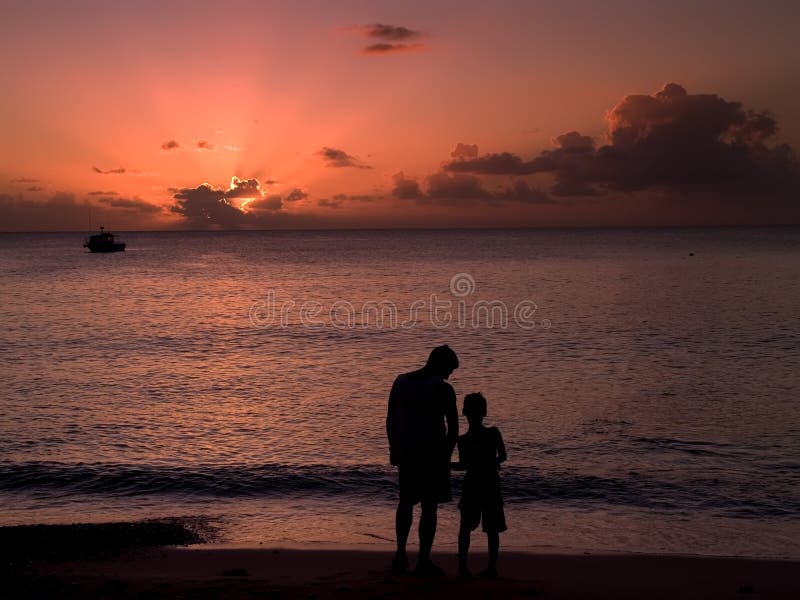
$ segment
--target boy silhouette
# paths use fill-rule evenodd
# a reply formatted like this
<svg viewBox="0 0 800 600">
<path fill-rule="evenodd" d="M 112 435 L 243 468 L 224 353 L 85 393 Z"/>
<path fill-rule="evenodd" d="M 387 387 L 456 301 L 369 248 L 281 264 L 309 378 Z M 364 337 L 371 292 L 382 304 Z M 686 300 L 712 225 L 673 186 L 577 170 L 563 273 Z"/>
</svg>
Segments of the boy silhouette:
<svg viewBox="0 0 800 600">
<path fill-rule="evenodd" d="M 497 577 L 497 561 L 499 550 L 499 533 L 507 529 L 504 514 L 499 475 L 499 464 L 508 459 L 501 433 L 496 427 L 485 427 L 482 422 L 487 413 L 487 401 L 481 393 L 473 393 L 465 396 L 462 413 L 468 418 L 469 430 L 458 438 L 459 462 L 452 465 L 455 469 L 466 470 L 461 501 L 459 505 L 461 516 L 458 541 L 459 559 L 459 576 L 463 579 L 472 578 L 467 563 L 471 532 L 482 522 L 482 529 L 487 534 L 489 555 L 488 568 L 481 574 L 491 577 Z"/>
</svg>

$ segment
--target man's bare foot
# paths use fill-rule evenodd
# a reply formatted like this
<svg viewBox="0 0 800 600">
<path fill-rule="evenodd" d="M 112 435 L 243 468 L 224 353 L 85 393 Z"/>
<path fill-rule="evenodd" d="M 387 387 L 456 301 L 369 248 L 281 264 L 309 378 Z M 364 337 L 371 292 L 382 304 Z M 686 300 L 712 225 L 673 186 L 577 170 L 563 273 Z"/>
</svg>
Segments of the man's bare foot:
<svg viewBox="0 0 800 600">
<path fill-rule="evenodd" d="M 479 574 L 480 577 L 495 579 L 499 577 L 499 574 L 496 568 L 490 567 L 485 570 L 481 571 Z"/>
<path fill-rule="evenodd" d="M 438 566 L 430 560 L 418 562 L 415 572 L 415 575 L 425 577 L 438 577 L 444 575 L 444 571 Z"/>
<path fill-rule="evenodd" d="M 395 555 L 390 566 L 389 571 L 396 574 L 403 574 L 407 573 L 409 562 L 406 554 L 397 552 Z"/>
<path fill-rule="evenodd" d="M 473 576 L 469 569 L 465 566 L 459 566 L 459 574 L 457 578 L 460 581 L 468 581 L 473 579 Z"/>
</svg>

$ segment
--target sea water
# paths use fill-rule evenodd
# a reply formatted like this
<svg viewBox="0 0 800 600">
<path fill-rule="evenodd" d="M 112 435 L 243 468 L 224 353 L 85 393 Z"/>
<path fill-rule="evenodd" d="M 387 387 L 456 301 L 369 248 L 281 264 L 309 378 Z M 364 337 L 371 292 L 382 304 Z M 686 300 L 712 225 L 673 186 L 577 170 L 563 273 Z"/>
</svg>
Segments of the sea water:
<svg viewBox="0 0 800 600">
<path fill-rule="evenodd" d="M 395 375 L 421 367 L 433 346 L 448 343 L 462 362 L 450 379 L 459 398 L 478 390 L 488 398 L 487 424 L 500 427 L 510 456 L 501 473 L 509 529 L 502 537 L 502 546 L 540 550 L 653 552 L 800 558 L 800 318 L 800 228 L 722 229 L 681 229 L 238 232 L 129 232 L 125 253 L 89 254 L 79 234 L 0 234 L 0 524 L 82 522 L 203 514 L 219 526 L 220 540 L 228 544 L 286 546 L 330 543 L 391 549 L 397 488 L 384 430 L 388 393 Z M 455 502 L 442 505 L 436 547 L 455 550 L 458 516 Z M 462 474 L 452 474 L 456 500 Z"/>
</svg>

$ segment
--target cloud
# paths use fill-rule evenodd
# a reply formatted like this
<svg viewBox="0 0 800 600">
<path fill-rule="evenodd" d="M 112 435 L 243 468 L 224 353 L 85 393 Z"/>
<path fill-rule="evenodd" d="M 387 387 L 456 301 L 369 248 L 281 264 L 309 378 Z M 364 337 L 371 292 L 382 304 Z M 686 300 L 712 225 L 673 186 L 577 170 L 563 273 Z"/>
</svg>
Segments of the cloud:
<svg viewBox="0 0 800 600">
<path fill-rule="evenodd" d="M 384 55 L 394 53 L 403 53 L 417 51 L 426 47 L 422 44 L 394 44 L 383 42 L 369 45 L 363 48 L 362 53 L 369 55 Z"/>
<path fill-rule="evenodd" d="M 358 32 L 376 41 L 362 48 L 361 53 L 368 55 L 383 55 L 416 51 L 425 49 L 425 45 L 421 43 L 408 43 L 406 42 L 425 36 L 422 32 L 413 30 L 404 26 L 376 23 L 348 29 Z"/>
<path fill-rule="evenodd" d="M 402 171 L 397 173 L 393 177 L 393 188 L 390 194 L 399 199 L 420 199 L 424 197 L 424 195 L 418 183 L 415 179 L 407 178 Z"/>
<path fill-rule="evenodd" d="M 27 188 L 26 187 L 26 191 L 31 192 L 39 192 L 44 191 L 45 188 L 38 186 L 34 185 Z"/>
<path fill-rule="evenodd" d="M 142 228 L 154 228 L 161 224 L 158 217 L 162 210 L 153 205 L 146 206 L 143 200 L 141 205 L 113 206 L 107 203 L 92 204 L 86 200 L 80 199 L 73 193 L 60 191 L 46 198 L 27 198 L 20 194 L 14 195 L 0 194 L 0 212 L 3 216 L 0 230 L 11 231 L 85 231 L 89 226 L 91 217 L 92 222 L 117 229 Z"/>
<path fill-rule="evenodd" d="M 172 139 L 170 140 L 165 142 L 161 144 L 161 149 L 167 151 L 181 147 L 180 146 L 180 145 L 176 140 Z"/>
<path fill-rule="evenodd" d="M 292 189 L 287 195 L 285 199 L 288 202 L 296 202 L 308 198 L 308 193 L 303 190 L 299 188 Z"/>
<path fill-rule="evenodd" d="M 252 179 L 241 179 L 233 175 L 229 189 L 225 193 L 225 198 L 261 198 L 262 194 L 259 180 L 254 178 Z"/>
<path fill-rule="evenodd" d="M 114 191 L 92 191 L 87 193 L 89 194 L 87 195 L 94 196 L 114 196 L 118 195 L 118 193 Z"/>
<path fill-rule="evenodd" d="M 10 182 L 15 183 L 39 183 L 40 181 L 41 180 L 35 178 L 21 177 L 11 178 Z"/>
<path fill-rule="evenodd" d="M 140 213 L 151 214 L 162 213 L 162 208 L 161 207 L 137 198 L 133 199 L 117 198 L 102 198 L 98 201 L 112 207 L 135 211 Z"/>
<path fill-rule="evenodd" d="M 370 203 L 375 201 L 379 199 L 379 197 L 374 195 L 366 194 L 348 194 L 340 193 L 333 196 L 333 200 L 341 202 L 347 202 Z"/>
<path fill-rule="evenodd" d="M 327 208 L 336 209 L 341 208 L 342 204 L 342 200 L 335 200 L 323 198 L 317 201 L 318 206 L 323 208 Z"/>
<path fill-rule="evenodd" d="M 689 94 L 681 85 L 670 83 L 654 94 L 626 96 L 606 114 L 606 143 L 598 148 L 591 137 L 572 131 L 552 139 L 554 149 L 544 151 L 529 161 L 507 152 L 451 161 L 442 167 L 446 172 L 491 175 L 528 175 L 547 172 L 555 177 L 551 192 L 559 196 L 586 196 L 659 189 L 672 193 L 735 196 L 786 198 L 797 189 L 800 179 L 800 170 L 791 147 L 774 141 L 779 128 L 770 113 L 743 109 L 740 102 L 728 101 L 715 94 Z"/>
<path fill-rule="evenodd" d="M 218 225 L 228 227 L 235 227 L 243 224 L 246 214 L 229 203 L 226 198 L 226 190 L 215 188 L 206 182 L 195 188 L 183 188 L 178 190 L 173 197 L 177 202 L 170 208 L 171 212 L 181 215 L 193 224 L 200 225 Z"/>
<path fill-rule="evenodd" d="M 394 186 L 391 193 L 397 199 L 411 199 L 423 204 L 433 203 L 447 205 L 476 205 L 480 203 L 501 203 L 552 204 L 553 200 L 543 191 L 531 186 L 526 181 L 518 181 L 507 187 L 500 186 L 493 191 L 486 188 L 484 182 L 474 175 L 442 172 L 438 172 L 427 177 L 427 191 L 423 192 L 416 180 L 407 177 L 401 172 L 393 176 Z"/>
<path fill-rule="evenodd" d="M 205 140 L 199 140 L 196 144 L 196 148 L 200 151 L 212 151 L 216 150 L 216 145 Z"/>
<path fill-rule="evenodd" d="M 242 179 L 233 176 L 228 189 L 216 188 L 209 183 L 204 183 L 195 188 L 171 188 L 175 202 L 169 210 L 186 218 L 190 225 L 204 227 L 212 226 L 227 228 L 252 227 L 264 227 L 273 224 L 267 218 L 280 212 L 283 206 L 283 199 L 278 195 L 265 196 L 258 178 Z M 240 207 L 230 203 L 231 199 L 244 200 Z"/>
<path fill-rule="evenodd" d="M 383 40 L 397 41 L 420 37 L 422 32 L 415 31 L 403 26 L 397 26 L 377 23 L 364 26 L 363 31 L 365 35 Z"/>
<path fill-rule="evenodd" d="M 478 146 L 474 144 L 470 144 L 458 143 L 455 148 L 451 153 L 451 157 L 455 159 L 472 159 L 477 158 L 478 154 Z"/>
<path fill-rule="evenodd" d="M 427 178 L 428 187 L 427 196 L 433 199 L 454 199 L 463 200 L 486 199 L 490 197 L 491 193 L 484 189 L 479 178 L 471 175 L 451 174 L 442 172 L 433 174 Z"/>
<path fill-rule="evenodd" d="M 371 169 L 372 167 L 362 163 L 356 158 L 339 149 L 328 147 L 324 147 L 315 154 L 321 156 L 327 167 L 339 168 L 350 167 L 361 169 Z"/>
<path fill-rule="evenodd" d="M 254 200 L 253 202 L 247 204 L 248 211 L 254 210 L 257 211 L 280 211 L 283 205 L 283 201 L 279 195 L 271 195 L 266 197 Z"/>
<path fill-rule="evenodd" d="M 119 167 L 114 169 L 103 170 L 97 167 L 98 166 L 93 166 L 92 169 L 95 173 L 107 175 L 112 174 L 139 173 L 140 171 L 132 169 L 127 169 L 123 167 Z"/>
</svg>

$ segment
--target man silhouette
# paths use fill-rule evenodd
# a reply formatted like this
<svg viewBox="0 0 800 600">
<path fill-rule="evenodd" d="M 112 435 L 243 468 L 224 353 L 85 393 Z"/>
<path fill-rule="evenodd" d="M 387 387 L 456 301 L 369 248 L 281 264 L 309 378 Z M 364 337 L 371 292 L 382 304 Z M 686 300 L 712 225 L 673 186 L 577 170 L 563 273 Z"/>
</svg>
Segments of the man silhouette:
<svg viewBox="0 0 800 600">
<path fill-rule="evenodd" d="M 445 381 L 459 365 L 457 355 L 448 345 L 433 348 L 425 366 L 419 370 L 397 376 L 391 390 L 387 414 L 386 427 L 390 450 L 390 463 L 398 467 L 400 492 L 396 516 L 397 551 L 391 566 L 392 571 L 403 572 L 408 568 L 406 545 L 412 523 L 414 505 L 420 502 L 419 544 L 420 548 L 416 571 L 420 575 L 442 575 L 442 570 L 431 561 L 430 554 L 436 531 L 438 504 L 452 500 L 450 485 L 450 458 L 458 437 L 458 419 L 456 395 L 451 385 Z"/>
</svg>

